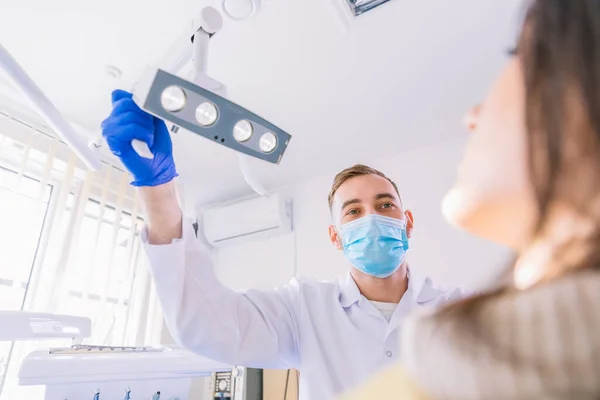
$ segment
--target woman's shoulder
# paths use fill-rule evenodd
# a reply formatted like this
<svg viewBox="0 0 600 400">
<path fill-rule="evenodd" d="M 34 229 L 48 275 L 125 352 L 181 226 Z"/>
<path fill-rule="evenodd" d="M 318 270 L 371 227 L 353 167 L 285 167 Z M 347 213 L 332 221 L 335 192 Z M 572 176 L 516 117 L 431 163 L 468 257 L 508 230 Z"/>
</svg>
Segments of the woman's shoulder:
<svg viewBox="0 0 600 400">
<path fill-rule="evenodd" d="M 451 334 L 455 330 L 469 329 L 469 327 L 490 328 L 494 331 L 501 326 L 506 326 L 505 319 L 510 318 L 512 322 L 533 322 L 530 318 L 554 320 L 558 317 L 579 320 L 590 323 L 600 323 L 600 312 L 596 312 L 600 304 L 600 271 L 594 270 L 588 270 L 575 273 L 537 285 L 526 290 L 512 290 L 496 296 L 476 295 L 439 309 L 423 309 L 419 310 L 409 317 L 405 326 L 405 330 L 410 331 L 414 330 L 433 331 L 443 334 Z M 460 308 L 459 303 L 473 303 L 479 302 L 475 312 L 471 312 L 466 315 L 459 312 L 448 312 L 448 308 Z M 588 318 L 579 318 L 585 316 L 586 311 L 593 312 Z M 463 322 L 468 322 L 467 327 Z"/>
<path fill-rule="evenodd" d="M 479 299 L 468 299 L 464 302 L 478 302 L 477 307 L 470 307 L 468 312 L 460 312 L 461 305 L 455 305 L 448 309 L 420 311 L 405 321 L 402 339 L 402 357 L 407 369 L 423 387 L 430 389 L 432 394 L 455 393 L 448 398 L 480 398 L 498 391 L 508 398 L 521 398 L 516 391 L 520 390 L 535 396 L 543 381 L 552 387 L 555 374 L 564 374 L 564 365 L 580 366 L 593 372 L 600 361 L 600 335 L 593 334 L 600 326 L 600 271 L 582 271 L 547 282 L 523 291 L 508 292 L 497 296 L 483 296 Z M 570 384 L 587 379 L 584 373 L 572 379 Z"/>
</svg>

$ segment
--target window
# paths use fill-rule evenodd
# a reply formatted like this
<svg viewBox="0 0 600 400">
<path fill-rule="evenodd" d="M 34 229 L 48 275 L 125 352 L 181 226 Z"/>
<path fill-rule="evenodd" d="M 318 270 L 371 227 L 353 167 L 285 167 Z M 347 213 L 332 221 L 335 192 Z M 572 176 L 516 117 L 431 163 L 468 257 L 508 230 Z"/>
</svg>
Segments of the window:
<svg viewBox="0 0 600 400">
<path fill-rule="evenodd" d="M 50 197 L 52 193 L 52 185 L 41 186 L 39 181 L 23 175 L 17 174 L 15 171 L 0 167 L 0 222 L 0 243 L 12 245 L 3 245 L 0 260 L 0 310 L 22 310 L 24 304 L 26 291 L 28 286 L 48 209 Z M 12 347 L 12 342 L 0 342 L 0 392 L 1 394 L 8 362 Z"/>
<path fill-rule="evenodd" d="M 58 305 L 57 312 L 73 315 L 84 316 L 95 315 L 93 328 L 95 344 L 120 344 L 125 340 L 129 301 L 132 284 L 132 267 L 136 265 L 132 257 L 139 257 L 139 232 L 144 220 L 140 217 L 135 217 L 128 211 L 118 210 L 112 205 L 103 205 L 98 200 L 88 198 L 85 202 L 84 212 L 79 233 L 70 262 L 71 266 L 63 284 L 65 293 Z M 67 215 L 72 216 L 73 206 L 67 208 Z M 73 204 L 74 195 L 70 195 L 69 204 Z"/>
<path fill-rule="evenodd" d="M 8 130 L 0 112 L 0 233 L 1 252 L 0 263 L 0 309 L 36 311 L 86 316 L 92 320 L 92 337 L 83 343 L 103 345 L 116 344 L 125 345 L 156 344 L 162 328 L 160 312 L 155 305 L 157 299 L 151 295 L 151 282 L 141 254 L 140 231 L 142 224 L 136 192 L 129 186 L 129 175 L 116 167 L 108 165 L 97 173 L 86 172 L 63 144 L 53 137 L 12 120 Z M 17 387 L 18 368 L 23 357 L 37 348 L 69 345 L 69 341 L 0 343 L 0 400 L 23 398 L 39 400 L 43 397 L 39 387 Z"/>
<path fill-rule="evenodd" d="M 6 310 L 18 310 L 22 308 L 26 289 L 32 269 L 52 191 L 51 184 L 40 189 L 40 182 L 26 176 L 19 175 L 14 171 L 0 167 L 0 231 L 0 243 L 15 245 L 3 246 L 2 255 L 0 259 L 0 306 Z M 39 190 L 43 190 L 42 195 L 37 198 Z"/>
</svg>

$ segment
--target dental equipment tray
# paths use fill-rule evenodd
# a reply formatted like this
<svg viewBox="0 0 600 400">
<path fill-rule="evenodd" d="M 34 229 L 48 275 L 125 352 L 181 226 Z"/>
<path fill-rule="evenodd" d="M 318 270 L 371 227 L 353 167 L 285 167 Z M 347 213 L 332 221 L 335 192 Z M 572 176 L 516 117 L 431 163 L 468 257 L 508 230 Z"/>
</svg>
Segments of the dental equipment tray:
<svg viewBox="0 0 600 400">
<path fill-rule="evenodd" d="M 104 381 L 132 381 L 141 380 L 185 378 L 207 376 L 216 371 L 230 371 L 232 366 L 193 354 L 183 349 L 175 347 L 130 347 L 96 346 L 75 345 L 69 348 L 58 348 L 30 353 L 23 361 L 19 373 L 19 385 L 49 385 Z"/>
</svg>

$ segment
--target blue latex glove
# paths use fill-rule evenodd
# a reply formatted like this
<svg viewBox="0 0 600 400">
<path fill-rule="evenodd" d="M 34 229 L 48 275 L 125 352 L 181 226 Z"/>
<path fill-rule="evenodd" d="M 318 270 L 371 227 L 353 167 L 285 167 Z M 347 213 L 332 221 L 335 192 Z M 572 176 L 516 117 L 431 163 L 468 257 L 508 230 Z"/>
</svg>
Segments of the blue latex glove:
<svg viewBox="0 0 600 400">
<path fill-rule="evenodd" d="M 112 101 L 113 109 L 109 117 L 102 122 L 102 133 L 112 153 L 119 157 L 125 166 L 134 177 L 133 186 L 155 186 L 166 183 L 178 176 L 174 163 L 171 137 L 164 121 L 149 114 L 139 108 L 132 98 L 132 94 L 122 90 L 115 90 L 112 94 Z M 136 153 L 131 144 L 132 139 L 136 139 L 146 142 L 154 156 L 152 159 L 143 158 Z"/>
</svg>

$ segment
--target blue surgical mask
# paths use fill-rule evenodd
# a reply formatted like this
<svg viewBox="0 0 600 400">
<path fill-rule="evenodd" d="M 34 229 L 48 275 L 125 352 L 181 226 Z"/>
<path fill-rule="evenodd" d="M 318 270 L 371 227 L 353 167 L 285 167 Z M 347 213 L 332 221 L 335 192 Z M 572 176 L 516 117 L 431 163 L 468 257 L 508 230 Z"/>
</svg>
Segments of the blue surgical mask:
<svg viewBox="0 0 600 400">
<path fill-rule="evenodd" d="M 386 217 L 375 214 L 372 214 L 342 225 L 339 231 L 341 237 L 344 254 L 354 267 L 367 274 L 379 278 L 386 278 L 396 272 L 404 261 L 409 247 L 405 221 L 393 218 Z"/>
</svg>

